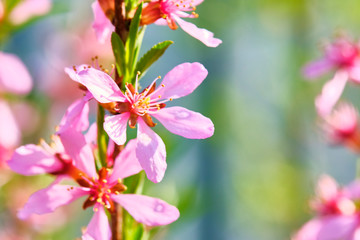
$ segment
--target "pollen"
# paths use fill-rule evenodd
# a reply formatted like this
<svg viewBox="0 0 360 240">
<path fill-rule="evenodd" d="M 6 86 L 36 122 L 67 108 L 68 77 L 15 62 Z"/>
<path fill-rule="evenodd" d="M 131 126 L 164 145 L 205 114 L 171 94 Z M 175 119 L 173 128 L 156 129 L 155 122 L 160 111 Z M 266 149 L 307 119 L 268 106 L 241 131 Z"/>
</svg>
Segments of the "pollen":
<svg viewBox="0 0 360 240">
<path fill-rule="evenodd" d="M 160 85 L 163 87 L 165 87 L 165 85 L 163 84 Z"/>
<path fill-rule="evenodd" d="M 173 98 L 169 98 L 169 101 L 173 101 Z"/>
</svg>

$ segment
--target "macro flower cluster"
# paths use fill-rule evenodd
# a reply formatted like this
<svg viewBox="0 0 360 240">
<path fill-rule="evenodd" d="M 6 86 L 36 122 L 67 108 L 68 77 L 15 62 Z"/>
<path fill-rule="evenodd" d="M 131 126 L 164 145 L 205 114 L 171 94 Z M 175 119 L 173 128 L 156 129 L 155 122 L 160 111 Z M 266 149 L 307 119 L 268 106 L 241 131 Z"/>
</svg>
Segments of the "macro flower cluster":
<svg viewBox="0 0 360 240">
<path fill-rule="evenodd" d="M 111 45 L 115 58 L 114 63 L 110 71 L 99 64 L 99 56 L 94 57 L 91 64 L 86 63 L 76 66 L 64 66 L 65 73 L 75 82 L 83 96 L 75 101 L 68 107 L 51 138 L 51 144 L 42 139 L 38 145 L 28 144 L 15 148 L 19 143 L 19 132 L 16 125 L 0 124 L 0 152 L 1 162 L 8 158 L 7 165 L 15 172 L 24 176 L 49 175 L 55 178 L 50 185 L 33 193 L 17 214 L 18 218 L 25 220 L 37 215 L 52 213 L 60 207 L 82 198 L 84 210 L 90 208 L 95 212 L 82 234 L 82 239 L 106 240 L 111 239 L 141 239 L 127 236 L 128 232 L 141 231 L 140 237 L 145 236 L 151 227 L 170 224 L 178 219 L 180 214 L 176 207 L 160 199 L 141 194 L 141 187 L 133 188 L 127 179 L 131 176 L 140 187 L 145 179 L 141 177 L 144 171 L 148 179 L 155 183 L 160 183 L 165 174 L 167 166 L 166 144 L 156 132 L 157 122 L 161 123 L 169 132 L 190 139 L 203 139 L 211 137 L 214 133 L 214 126 L 211 120 L 201 114 L 179 106 L 166 106 L 169 102 L 193 93 L 196 89 L 207 77 L 209 71 L 199 62 L 179 64 L 162 77 L 157 77 L 146 87 L 141 87 L 140 80 L 150 77 L 144 77 L 147 70 L 166 50 L 173 41 L 165 41 L 154 46 L 139 59 L 139 52 L 146 25 L 152 24 L 167 25 L 174 30 L 179 26 L 187 33 L 210 47 L 217 47 L 222 42 L 207 30 L 199 28 L 181 18 L 197 18 L 196 8 L 202 1 L 189 1 L 163 0 L 139 1 L 97 0 L 91 6 L 94 16 L 93 29 L 99 43 Z M 0 52 L 0 91 L 21 94 L 29 93 L 32 86 L 31 78 L 25 67 L 15 55 Z M 29 18 L 47 13 L 52 6 L 45 0 L 25 0 L 6 13 L 6 9 L 0 0 L 0 19 L 17 24 L 24 22 Z M 0 100 L 1 122 L 14 122 L 5 101 Z M 97 105 L 96 123 L 91 123 L 90 118 L 91 111 L 90 104 Z M 127 221 L 125 211 L 135 220 L 134 224 L 127 225 L 128 230 L 120 224 Z M 135 138 L 127 137 L 128 128 L 137 130 Z"/>
<path fill-rule="evenodd" d="M 344 35 L 340 35 L 335 38 L 333 42 L 325 44 L 324 49 L 324 57 L 305 66 L 303 73 L 307 78 L 311 79 L 316 78 L 330 72 L 333 74 L 332 78 L 324 85 L 321 92 L 315 99 L 315 106 L 321 123 L 321 127 L 328 142 L 334 145 L 340 145 L 344 146 L 358 154 L 360 150 L 360 138 L 358 112 L 356 108 L 349 102 L 340 99 L 347 83 L 352 83 L 356 85 L 360 83 L 360 44 L 349 37 Z M 360 184 L 359 179 L 344 187 L 339 187 L 335 180 L 328 175 L 324 175 L 319 179 L 316 190 L 316 197 L 310 202 L 310 206 L 316 215 L 313 219 L 306 223 L 292 238 L 294 240 L 333 240 L 337 239 L 348 240 L 355 240 L 360 239 L 360 224 L 359 220 L 360 212 L 359 204 L 360 196 Z"/>
</svg>

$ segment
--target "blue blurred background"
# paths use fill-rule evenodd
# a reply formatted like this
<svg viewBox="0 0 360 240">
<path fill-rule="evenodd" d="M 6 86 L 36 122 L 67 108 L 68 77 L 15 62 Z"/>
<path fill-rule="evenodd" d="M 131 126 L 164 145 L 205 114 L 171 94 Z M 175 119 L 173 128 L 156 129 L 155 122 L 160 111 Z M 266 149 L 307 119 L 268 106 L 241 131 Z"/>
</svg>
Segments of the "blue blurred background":
<svg viewBox="0 0 360 240">
<path fill-rule="evenodd" d="M 178 206 L 181 212 L 181 219 L 167 227 L 160 229 L 155 239 L 180 240 L 186 239 L 207 240 L 233 239 L 250 240 L 271 240 L 288 239 L 311 215 L 307 200 L 313 195 L 315 182 L 321 174 L 327 173 L 344 185 L 355 179 L 356 156 L 346 149 L 328 146 L 320 130 L 313 103 L 323 84 L 330 76 L 316 82 L 305 81 L 301 74 L 301 69 L 305 63 L 321 56 L 319 45 L 324 39 L 330 39 L 338 31 L 345 31 L 356 38 L 360 36 L 359 2 L 355 0 L 332 1 L 318 0 L 236 0 L 209 1 L 203 2 L 196 10 L 200 17 L 192 22 L 211 31 L 224 42 L 216 49 L 208 48 L 179 29 L 174 31 L 162 26 L 149 26 L 146 31 L 142 51 L 143 53 L 159 41 L 171 40 L 175 42 L 146 75 L 145 81 L 150 81 L 159 75 L 163 76 L 176 65 L 185 62 L 201 62 L 209 71 L 208 77 L 193 94 L 178 100 L 174 103 L 202 113 L 212 119 L 215 125 L 215 136 L 205 140 L 189 140 L 168 133 L 163 127 L 158 125 L 156 130 L 165 141 L 168 153 L 168 169 L 164 180 L 158 184 L 146 183 L 145 193 L 151 196 L 158 197 Z M 54 1 L 53 13 L 18 32 L 7 41 L 4 50 L 19 55 L 30 70 L 36 82 L 34 91 L 29 98 L 40 117 L 24 139 L 24 143 L 36 143 L 40 137 L 49 136 L 70 103 L 82 94 L 62 71 L 64 67 L 90 62 L 91 57 L 97 55 L 106 62 L 113 62 L 109 49 L 98 47 L 90 30 L 92 15 L 89 0 L 65 1 Z M 54 234 L 49 233 L 39 234 L 38 239 L 73 239 L 80 236 L 80 228 L 87 225 L 91 213 L 83 214 L 79 212 L 74 220 Z M 346 89 L 344 96 L 355 104 L 360 100 L 357 87 L 351 86 Z M 89 42 L 86 50 L 79 54 L 80 42 L 86 38 Z M 44 113 L 51 113 L 51 119 L 43 120 Z M 39 186 L 47 185 L 40 180 Z"/>
</svg>

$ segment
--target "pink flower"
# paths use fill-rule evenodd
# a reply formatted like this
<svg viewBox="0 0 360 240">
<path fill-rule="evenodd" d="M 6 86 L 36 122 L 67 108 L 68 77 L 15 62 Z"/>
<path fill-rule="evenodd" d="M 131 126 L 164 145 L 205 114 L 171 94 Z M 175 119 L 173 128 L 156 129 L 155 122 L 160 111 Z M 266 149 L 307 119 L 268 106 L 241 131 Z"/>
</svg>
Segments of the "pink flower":
<svg viewBox="0 0 360 240">
<path fill-rule="evenodd" d="M 124 95 L 112 78 L 108 74 L 93 68 L 88 68 L 78 72 L 77 80 L 81 83 L 92 93 L 95 99 L 101 103 L 107 103 L 116 102 L 114 110 L 117 115 L 105 117 L 104 129 L 115 143 L 122 146 L 126 140 L 126 134 L 127 122 L 133 129 L 137 124 L 137 141 L 136 154 L 149 179 L 154 182 L 158 182 L 162 180 L 166 167 L 166 152 L 164 143 L 158 135 L 150 129 L 156 125 L 153 121 L 152 117 L 156 118 L 166 128 L 173 133 L 191 139 L 203 139 L 212 136 L 214 132 L 214 127 L 211 120 L 196 112 L 180 107 L 171 107 L 165 108 L 165 102 L 188 95 L 196 89 L 207 76 L 207 70 L 199 63 L 184 63 L 177 66 L 168 73 L 164 78 L 159 88 L 155 89 L 155 83 L 157 79 L 140 93 L 138 91 L 138 85 L 136 80 L 135 87 L 130 84 L 126 84 L 126 91 Z"/>
<path fill-rule="evenodd" d="M 312 202 L 312 206 L 317 213 L 317 217 L 305 224 L 296 234 L 292 239 L 295 240 L 330 240 L 334 239 L 351 240 L 359 239 L 360 226 L 359 209 L 357 203 L 360 197 L 360 182 L 355 182 L 347 187 L 340 189 L 339 188 L 334 180 L 328 176 L 323 176 L 318 183 L 317 192 L 317 198 Z"/>
<path fill-rule="evenodd" d="M 9 17 L 11 22 L 16 25 L 18 25 L 23 23 L 34 17 L 43 15 L 49 12 L 50 10 L 52 5 L 50 0 L 24 0 L 15 6 L 15 7 L 11 12 Z"/>
<path fill-rule="evenodd" d="M 359 44 L 355 43 L 344 37 L 339 37 L 333 43 L 326 46 L 324 58 L 309 64 L 304 68 L 304 75 L 308 78 L 315 78 L 333 69 L 337 70 L 334 77 L 324 85 L 322 92 L 316 99 L 315 103 L 318 113 L 322 116 L 328 115 L 340 97 L 345 87 L 347 81 L 349 80 L 355 83 L 360 83 L 360 67 Z"/>
<path fill-rule="evenodd" d="M 94 16 L 94 21 L 92 26 L 95 31 L 97 38 L 100 43 L 104 43 L 110 39 L 111 33 L 115 31 L 115 29 L 112 23 L 111 22 L 104 13 L 98 1 L 97 1 L 92 4 L 92 8 Z"/>
<path fill-rule="evenodd" d="M 196 6 L 203 2 L 203 0 L 152 0 L 148 3 L 145 3 L 142 13 L 141 20 L 141 25 L 147 25 L 153 23 L 160 25 L 167 25 L 174 30 L 178 28 L 177 24 L 187 33 L 193 37 L 199 40 L 209 47 L 216 47 L 223 42 L 219 39 L 213 37 L 214 35 L 213 33 L 205 29 L 199 28 L 195 25 L 185 21 L 181 18 L 196 18 L 199 16 L 195 12 Z"/>
<path fill-rule="evenodd" d="M 324 120 L 323 128 L 327 134 L 330 141 L 337 144 L 343 144 L 357 151 L 360 150 L 360 134 L 358 124 L 358 113 L 356 109 L 350 104 L 346 103 L 341 103 L 337 109 L 333 110 L 332 114 L 325 117 Z"/>
<path fill-rule="evenodd" d="M 19 218 L 25 219 L 34 214 L 44 214 L 52 212 L 59 207 L 67 204 L 83 196 L 88 196 L 83 205 L 83 209 L 93 206 L 94 214 L 83 236 L 83 239 L 111 239 L 110 225 L 106 214 L 106 210 L 113 212 L 115 203 L 119 204 L 123 207 L 133 216 L 135 220 L 149 226 L 155 226 L 168 224 L 176 220 L 179 216 L 179 212 L 177 208 L 159 199 L 133 194 L 120 194 L 127 189 L 120 180 L 137 173 L 142 169 L 134 155 L 136 144 L 134 140 L 129 142 L 124 150 L 117 156 L 113 169 L 103 168 L 96 174 L 94 159 L 92 153 L 88 152 L 89 146 L 82 135 L 74 135 L 83 137 L 74 138 L 68 131 L 61 138 L 65 151 L 73 160 L 74 165 L 71 164 L 66 167 L 66 175 L 72 178 L 81 186 L 63 185 L 59 184 L 62 178 L 58 178 L 50 186 L 33 194 L 23 208 L 18 213 Z M 25 156 L 20 156 L 21 160 L 15 155 L 13 158 L 13 162 L 20 165 L 25 160 Z M 36 161 L 46 162 L 48 157 L 39 155 L 40 160 Z"/>
<path fill-rule="evenodd" d="M 10 168 L 14 171 L 20 174 L 24 175 L 29 176 L 47 173 L 52 173 L 57 174 L 62 173 L 66 173 L 68 165 L 72 165 L 70 156 L 66 153 L 62 144 L 58 136 L 54 135 L 52 138 L 53 142 L 49 146 L 45 141 L 41 140 L 39 145 L 29 144 L 20 147 L 16 149 L 11 159 L 7 162 Z"/>
</svg>

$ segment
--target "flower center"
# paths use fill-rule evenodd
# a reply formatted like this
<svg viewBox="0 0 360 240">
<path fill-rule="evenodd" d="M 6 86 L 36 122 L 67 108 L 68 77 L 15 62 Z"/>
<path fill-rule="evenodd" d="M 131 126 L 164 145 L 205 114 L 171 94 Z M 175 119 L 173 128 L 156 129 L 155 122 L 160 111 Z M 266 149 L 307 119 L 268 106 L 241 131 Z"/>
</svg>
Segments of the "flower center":
<svg viewBox="0 0 360 240">
<path fill-rule="evenodd" d="M 119 181 L 114 183 L 108 183 L 108 177 L 109 169 L 103 168 L 99 172 L 99 179 L 90 179 L 87 177 L 83 176 L 83 182 L 77 181 L 80 185 L 86 187 L 90 188 L 90 195 L 83 205 L 83 209 L 85 209 L 98 203 L 109 209 L 112 213 L 115 209 L 115 207 L 111 197 L 112 194 L 119 194 L 126 190 L 126 186 Z"/>
<path fill-rule="evenodd" d="M 354 44 L 346 40 L 338 40 L 340 41 L 336 42 L 327 49 L 327 56 L 333 61 L 340 66 L 352 66 L 359 53 L 358 47 Z"/>
<path fill-rule="evenodd" d="M 162 84 L 161 88 L 156 89 L 156 81 L 161 78 L 159 76 L 151 83 L 149 87 L 145 88 L 140 94 L 138 91 L 138 79 L 136 79 L 135 87 L 131 84 L 126 84 L 126 90 L 125 95 L 130 105 L 130 110 L 129 108 L 130 113 L 135 114 L 138 116 L 144 116 L 148 114 L 154 113 L 159 110 L 165 106 L 164 102 L 169 100 L 158 101 L 161 99 L 161 95 L 157 94 L 162 87 L 166 86 Z M 168 99 L 171 100 L 173 99 Z"/>
</svg>

